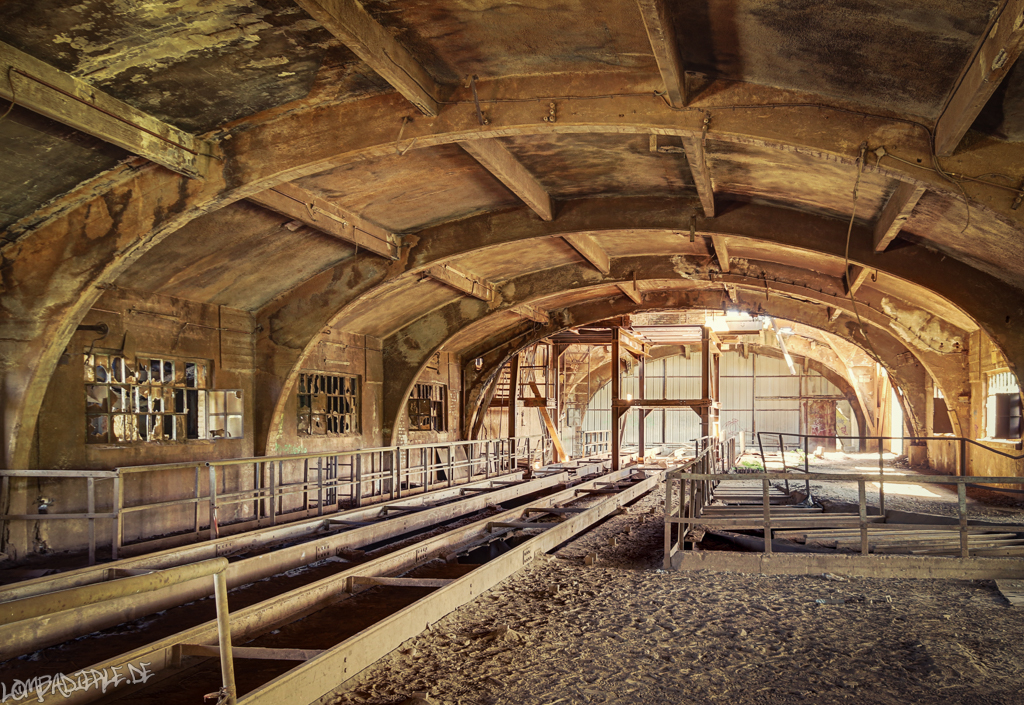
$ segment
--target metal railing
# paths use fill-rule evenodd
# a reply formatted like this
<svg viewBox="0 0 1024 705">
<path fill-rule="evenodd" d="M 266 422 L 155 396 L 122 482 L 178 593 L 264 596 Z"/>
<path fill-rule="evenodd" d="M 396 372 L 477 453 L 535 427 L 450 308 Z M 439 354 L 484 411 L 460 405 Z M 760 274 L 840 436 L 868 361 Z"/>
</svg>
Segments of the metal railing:
<svg viewBox="0 0 1024 705">
<path fill-rule="evenodd" d="M 598 430 L 596 431 L 585 431 L 583 434 L 583 457 L 589 457 L 611 452 L 611 430 Z"/>
<path fill-rule="evenodd" d="M 791 468 L 786 459 L 786 439 L 793 438 L 798 440 L 787 447 L 800 449 L 802 443 L 802 473 L 809 473 L 809 439 L 840 440 L 858 440 L 877 441 L 879 477 L 885 476 L 883 441 L 897 440 L 914 442 L 931 441 L 955 442 L 959 444 L 959 456 L 957 469 L 958 477 L 967 477 L 967 446 L 973 445 L 995 455 L 1014 460 L 1024 460 L 1024 455 L 1014 455 L 992 448 L 972 439 L 960 437 L 945 436 L 867 436 L 862 439 L 858 436 L 826 436 L 822 435 L 758 431 L 757 436 L 759 451 L 765 472 L 770 471 L 764 448 L 762 437 L 779 441 L 771 448 L 779 448 L 782 464 L 782 472 L 787 473 Z M 884 514 L 885 508 L 884 489 L 879 484 L 879 499 L 880 509 Z M 805 485 L 808 501 L 811 497 L 809 481 L 805 479 Z M 1000 489 L 1004 492 L 1024 493 L 1022 489 Z M 786 491 L 789 491 L 788 477 L 785 482 Z M 1002 484 L 998 482 L 976 483 L 980 484 Z M 798 465 L 791 469 L 800 469 Z M 1008 482 L 1003 484 L 1016 484 Z"/>
<path fill-rule="evenodd" d="M 713 490 L 719 478 L 725 475 L 736 463 L 736 436 L 731 436 L 723 441 L 712 435 L 694 440 L 701 447 L 695 456 L 678 468 L 668 471 L 665 476 L 665 514 L 666 518 L 664 544 L 666 566 L 670 566 L 671 555 L 682 548 L 688 529 L 700 517 L 704 507 L 711 501 Z M 677 536 L 673 537 L 673 527 L 677 524 L 682 524 Z"/>
<path fill-rule="evenodd" d="M 209 538 L 219 538 L 222 525 L 243 530 L 330 513 L 508 474 L 524 468 L 548 464 L 554 457 L 550 439 L 542 436 L 381 447 L 340 451 L 122 467 L 107 471 L 45 470 L 0 470 L 0 497 L 10 500 L 12 479 L 85 479 L 88 484 L 88 511 L 84 513 L 3 514 L 2 522 L 50 520 L 85 520 L 89 522 L 89 565 L 96 564 L 95 519 L 112 519 L 111 555 L 115 561 L 124 547 L 155 538 L 155 525 L 172 540 L 198 539 L 205 529 Z M 113 481 L 111 511 L 97 514 L 94 482 L 99 479 Z M 183 496 L 171 499 L 150 500 L 147 495 L 168 493 L 168 488 L 181 488 Z M 126 535 L 126 520 L 138 518 L 131 536 Z M 162 484 L 155 482 L 153 473 L 164 473 Z"/>
</svg>

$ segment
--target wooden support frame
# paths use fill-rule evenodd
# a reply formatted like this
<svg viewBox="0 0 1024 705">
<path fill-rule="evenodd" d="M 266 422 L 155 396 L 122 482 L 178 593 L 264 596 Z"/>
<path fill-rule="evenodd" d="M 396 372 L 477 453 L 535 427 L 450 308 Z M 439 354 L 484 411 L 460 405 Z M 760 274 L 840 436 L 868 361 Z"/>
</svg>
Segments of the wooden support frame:
<svg viewBox="0 0 1024 705">
<path fill-rule="evenodd" d="M 426 271 L 428 276 L 459 291 L 484 301 L 491 301 L 495 295 L 494 286 L 485 279 L 449 264 L 444 264 L 431 267 Z"/>
<path fill-rule="evenodd" d="M 208 172 L 210 160 L 215 154 L 213 144 L 166 123 L 103 92 L 90 84 L 6 44 L 0 42 L 0 97 L 29 110 L 115 145 L 188 177 L 201 179 Z"/>
<path fill-rule="evenodd" d="M 713 218 L 715 214 L 714 192 L 710 176 L 710 171 L 707 164 L 704 144 L 702 138 L 692 137 L 682 137 L 682 142 L 697 193 L 703 207 L 705 217 Z"/>
<path fill-rule="evenodd" d="M 397 259 L 400 242 L 398 236 L 375 224 L 322 198 L 307 190 L 290 183 L 282 183 L 275 187 L 251 196 L 247 199 L 262 207 L 298 221 L 309 227 L 393 260 Z"/>
<path fill-rule="evenodd" d="M 471 155 L 488 171 L 512 191 L 543 220 L 552 221 L 554 217 L 550 196 L 534 175 L 529 172 L 497 139 L 479 139 L 460 142 L 463 149 Z"/>
<path fill-rule="evenodd" d="M 618 288 L 634 303 L 638 305 L 643 303 L 643 294 L 639 290 L 634 282 L 628 282 L 626 283 L 619 283 Z"/>
<path fill-rule="evenodd" d="M 571 246 L 585 259 L 603 274 L 608 275 L 610 272 L 610 258 L 608 254 L 597 242 L 593 236 L 585 233 L 576 233 L 574 234 L 563 235 L 563 239 Z"/>
<path fill-rule="evenodd" d="M 712 239 L 715 255 L 719 263 L 720 268 L 723 273 L 730 273 L 730 257 L 728 249 L 728 245 L 724 236 L 712 234 Z"/>
<path fill-rule="evenodd" d="M 358 0 L 296 0 L 298 4 L 423 113 L 430 117 L 437 117 L 440 107 L 438 101 L 440 86 L 421 64 L 390 32 L 374 20 Z"/>
<path fill-rule="evenodd" d="M 949 156 L 954 152 L 965 134 L 1018 58 L 1024 46 L 1024 0 L 1005 0 L 997 15 L 993 18 L 982 40 L 948 100 L 934 130 L 935 153 L 940 156 Z"/>
<path fill-rule="evenodd" d="M 513 306 L 511 310 L 518 315 L 538 323 L 545 325 L 550 324 L 550 317 L 547 311 L 528 304 Z"/>
<path fill-rule="evenodd" d="M 870 273 L 869 269 L 859 265 L 850 265 L 843 282 L 846 293 L 855 295 Z"/>
<path fill-rule="evenodd" d="M 922 185 L 906 182 L 900 182 L 884 207 L 880 216 L 874 228 L 874 252 L 884 252 L 899 233 L 911 215 L 918 202 L 927 189 Z"/>
<path fill-rule="evenodd" d="M 638 5 L 656 62 L 665 85 L 665 95 L 669 103 L 674 107 L 684 107 L 687 103 L 685 76 L 676 38 L 674 23 L 666 0 L 637 0 Z"/>
</svg>

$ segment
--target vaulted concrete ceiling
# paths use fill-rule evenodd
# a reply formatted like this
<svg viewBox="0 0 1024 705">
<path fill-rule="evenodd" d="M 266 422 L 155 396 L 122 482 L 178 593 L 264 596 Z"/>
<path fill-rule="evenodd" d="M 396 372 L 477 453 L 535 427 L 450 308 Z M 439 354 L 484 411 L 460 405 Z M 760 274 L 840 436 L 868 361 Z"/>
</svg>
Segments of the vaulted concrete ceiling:
<svg viewBox="0 0 1024 705">
<path fill-rule="evenodd" d="M 1024 172 L 1024 72 L 1014 66 L 1024 40 L 1024 0 L 849 0 L 840 3 L 691 0 L 481 4 L 472 0 L 76 0 L 12 0 L 0 6 L 0 95 L 17 103 L 0 123 L 0 225 L 3 229 L 3 320 L 0 324 L 8 462 L 17 462 L 16 437 L 31 429 L 46 381 L 71 332 L 104 287 L 114 286 L 247 309 L 262 323 L 261 364 L 267 370 L 294 369 L 325 324 L 382 337 L 398 355 L 410 339 L 425 349 L 478 350 L 526 320 L 608 297 L 646 296 L 688 288 L 764 293 L 766 311 L 777 296 L 819 307 L 828 322 L 857 309 L 923 355 L 944 354 L 981 326 L 1017 365 L 1024 364 L 1024 209 L 1018 209 Z M 462 309 L 455 331 L 431 322 Z"/>
</svg>

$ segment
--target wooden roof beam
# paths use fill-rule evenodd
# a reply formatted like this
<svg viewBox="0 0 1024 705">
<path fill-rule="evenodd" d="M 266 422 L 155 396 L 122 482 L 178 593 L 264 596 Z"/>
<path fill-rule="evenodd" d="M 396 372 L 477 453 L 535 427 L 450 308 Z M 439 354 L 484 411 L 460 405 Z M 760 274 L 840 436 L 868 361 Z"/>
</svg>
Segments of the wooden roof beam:
<svg viewBox="0 0 1024 705">
<path fill-rule="evenodd" d="M 720 268 L 723 273 L 729 273 L 729 262 L 730 258 L 726 241 L 724 237 L 720 235 L 712 234 L 712 240 L 715 254 L 719 262 Z"/>
<path fill-rule="evenodd" d="M 592 236 L 584 233 L 576 233 L 574 234 L 564 235 L 563 239 L 570 245 L 585 259 L 603 274 L 608 275 L 610 272 L 610 259 L 607 253 L 596 241 Z"/>
<path fill-rule="evenodd" d="M 695 187 L 703 207 L 705 216 L 712 219 L 715 215 L 714 193 L 710 177 L 710 172 L 705 159 L 705 146 L 702 139 L 697 137 L 682 137 L 683 146 L 691 172 Z"/>
<path fill-rule="evenodd" d="M 536 178 L 496 139 L 479 139 L 461 142 L 461 146 L 486 169 L 514 193 L 545 221 L 552 221 L 554 217 L 550 196 Z"/>
<path fill-rule="evenodd" d="M 940 156 L 951 156 L 966 133 L 1019 56 L 1024 46 L 1024 0 L 1005 0 L 998 14 L 992 21 L 987 31 L 947 102 L 934 130 L 935 151 Z"/>
<path fill-rule="evenodd" d="M 484 301 L 491 301 L 494 297 L 495 292 L 493 284 L 478 276 L 451 265 L 443 264 L 431 267 L 425 272 L 428 276 L 459 291 Z"/>
<path fill-rule="evenodd" d="M 658 67 L 665 85 L 666 97 L 673 107 L 684 107 L 687 99 L 683 66 L 676 39 L 674 24 L 666 0 L 637 0 L 638 5 Z"/>
<path fill-rule="evenodd" d="M 358 0 L 296 0 L 297 4 L 305 10 L 425 115 L 432 117 L 438 116 L 440 86 L 412 54 L 386 29 L 374 20 Z"/>
<path fill-rule="evenodd" d="M 855 294 L 860 287 L 867 278 L 870 272 L 870 269 L 857 265 L 850 265 L 844 280 L 844 287 L 847 294 Z"/>
<path fill-rule="evenodd" d="M 534 306 L 526 304 L 513 306 L 511 310 L 518 315 L 538 323 L 545 325 L 550 324 L 550 317 L 548 312 Z"/>
<path fill-rule="evenodd" d="M 400 242 L 398 236 L 365 219 L 327 201 L 311 192 L 289 183 L 282 183 L 277 186 L 249 197 L 249 200 L 267 209 L 301 222 L 309 227 L 390 259 L 397 259 Z"/>
<path fill-rule="evenodd" d="M 643 303 L 642 293 L 639 290 L 634 282 L 627 282 L 625 283 L 619 283 L 618 288 L 634 303 L 639 305 Z"/>
<path fill-rule="evenodd" d="M 164 122 L 107 94 L 91 85 L 4 43 L 0 43 L 0 97 L 22 107 L 136 154 L 180 174 L 193 178 L 203 178 L 214 150 L 212 144 Z"/>
<path fill-rule="evenodd" d="M 874 252 L 883 252 L 895 238 L 911 215 L 918 202 L 927 189 L 923 186 L 906 182 L 900 182 L 883 209 L 874 229 Z"/>
</svg>

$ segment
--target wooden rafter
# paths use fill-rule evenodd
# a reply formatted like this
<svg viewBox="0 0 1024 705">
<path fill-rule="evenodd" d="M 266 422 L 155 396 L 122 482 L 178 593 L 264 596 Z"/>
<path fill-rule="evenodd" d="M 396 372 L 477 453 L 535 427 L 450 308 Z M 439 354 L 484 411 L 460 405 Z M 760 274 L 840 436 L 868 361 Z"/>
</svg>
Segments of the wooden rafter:
<svg viewBox="0 0 1024 705">
<path fill-rule="evenodd" d="M 844 280 L 844 287 L 847 294 L 856 294 L 858 290 L 867 278 L 870 272 L 870 269 L 857 265 L 850 265 Z"/>
<path fill-rule="evenodd" d="M 513 192 L 545 221 L 552 221 L 554 216 L 550 196 L 534 176 L 496 139 L 480 139 L 461 142 L 461 146 L 486 169 Z"/>
<path fill-rule="evenodd" d="M 715 254 L 719 262 L 720 268 L 723 273 L 729 273 L 730 269 L 729 261 L 730 257 L 726 240 L 723 236 L 712 234 L 712 238 Z"/>
<path fill-rule="evenodd" d="M 610 274 L 610 259 L 608 254 L 597 242 L 592 236 L 584 233 L 576 233 L 563 236 L 564 240 L 569 244 L 585 259 L 589 262 L 604 275 Z"/>
<path fill-rule="evenodd" d="M 310 227 L 390 259 L 398 259 L 399 240 L 397 236 L 375 224 L 317 196 L 311 192 L 289 183 L 284 183 L 249 197 L 249 200 L 263 207 L 296 220 Z"/>
<path fill-rule="evenodd" d="M 439 113 L 438 95 L 440 87 L 420 63 L 390 32 L 374 20 L 358 0 L 295 0 L 298 4 L 424 114 L 433 117 Z"/>
<path fill-rule="evenodd" d="M 534 306 L 526 304 L 523 304 L 512 307 L 512 311 L 517 314 L 532 321 L 546 325 L 550 323 L 550 318 L 547 312 Z"/>
<path fill-rule="evenodd" d="M 480 277 L 448 264 L 432 266 L 427 271 L 428 276 L 457 290 L 484 301 L 491 301 L 494 297 L 494 288 L 492 284 Z"/>
<path fill-rule="evenodd" d="M 108 142 L 186 176 L 200 179 L 206 174 L 213 151 L 212 144 L 170 125 L 107 94 L 86 82 L 74 77 L 6 44 L 0 44 L 0 97 L 24 108 Z"/>
<path fill-rule="evenodd" d="M 710 177 L 710 172 L 706 162 L 704 145 L 703 140 L 697 137 L 682 137 L 683 146 L 691 172 L 695 187 L 703 207 L 705 216 L 710 218 L 715 216 L 714 193 Z"/>
<path fill-rule="evenodd" d="M 883 252 L 898 234 L 911 215 L 918 202 L 927 189 L 923 185 L 905 182 L 900 182 L 883 209 L 874 229 L 874 248 L 876 252 Z"/>
<path fill-rule="evenodd" d="M 619 283 L 618 288 L 629 298 L 636 304 L 642 304 L 643 301 L 642 294 L 639 290 L 634 282 L 627 282 L 623 283 Z"/>
<path fill-rule="evenodd" d="M 675 34 L 674 26 L 666 0 L 637 0 L 638 5 L 648 36 L 651 47 L 665 86 L 667 100 L 675 107 L 684 107 L 686 103 L 685 76 Z"/>
<path fill-rule="evenodd" d="M 952 154 L 991 96 L 1014 64 L 1024 47 L 1024 0 L 1005 0 L 998 14 L 992 21 L 986 33 L 945 106 L 934 130 L 935 149 L 938 156 L 948 156 Z"/>
</svg>

